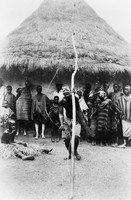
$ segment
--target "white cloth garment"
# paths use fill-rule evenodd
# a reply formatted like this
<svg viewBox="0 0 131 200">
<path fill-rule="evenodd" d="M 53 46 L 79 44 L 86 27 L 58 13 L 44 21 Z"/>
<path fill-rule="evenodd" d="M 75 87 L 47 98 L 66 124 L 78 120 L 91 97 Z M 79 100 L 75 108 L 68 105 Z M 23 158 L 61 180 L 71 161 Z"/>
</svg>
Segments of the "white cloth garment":
<svg viewBox="0 0 131 200">
<path fill-rule="evenodd" d="M 123 136 L 126 137 L 128 137 L 130 140 L 131 136 L 131 122 L 130 122 L 126 120 L 122 120 Z"/>
<path fill-rule="evenodd" d="M 53 97 L 58 96 L 59 98 L 59 102 L 63 99 L 64 95 L 63 94 L 63 90 L 60 90 L 60 92 L 54 91 L 53 96 Z"/>
<path fill-rule="evenodd" d="M 82 112 L 85 110 L 89 109 L 83 97 L 82 96 L 79 100 L 79 104 Z"/>
<path fill-rule="evenodd" d="M 1 88 L 0 86 L 0 107 L 2 107 L 3 102 L 5 94 L 6 94 L 6 89 L 3 85 Z"/>
</svg>

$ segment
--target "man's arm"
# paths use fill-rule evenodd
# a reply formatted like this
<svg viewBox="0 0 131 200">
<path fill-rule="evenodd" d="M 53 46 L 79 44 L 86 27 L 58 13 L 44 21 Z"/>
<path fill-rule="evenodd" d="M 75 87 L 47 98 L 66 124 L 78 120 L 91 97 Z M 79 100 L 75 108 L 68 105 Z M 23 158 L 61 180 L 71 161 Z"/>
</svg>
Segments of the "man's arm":
<svg viewBox="0 0 131 200">
<path fill-rule="evenodd" d="M 59 117 L 61 126 L 63 126 L 64 117 L 63 112 L 63 107 L 64 106 L 60 105 L 59 110 Z"/>
</svg>

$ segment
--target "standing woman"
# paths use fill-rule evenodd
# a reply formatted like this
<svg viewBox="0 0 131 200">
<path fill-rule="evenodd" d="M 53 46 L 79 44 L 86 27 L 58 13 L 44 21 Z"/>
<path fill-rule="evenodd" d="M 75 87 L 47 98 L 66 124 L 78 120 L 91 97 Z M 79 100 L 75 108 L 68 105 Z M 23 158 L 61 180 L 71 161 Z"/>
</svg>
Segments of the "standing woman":
<svg viewBox="0 0 131 200">
<path fill-rule="evenodd" d="M 100 101 L 98 105 L 97 111 L 96 115 L 97 113 L 97 126 L 96 139 L 99 145 L 100 144 L 102 146 L 107 145 L 111 143 L 111 113 L 112 107 L 111 100 L 107 98 L 106 93 L 105 91 L 99 91 L 99 97 Z"/>
<path fill-rule="evenodd" d="M 48 97 L 44 94 L 42 92 L 42 87 L 43 86 L 39 85 L 37 87 L 37 94 L 33 97 L 32 108 L 32 118 L 35 122 L 35 130 L 36 134 L 35 138 L 38 139 L 39 134 L 39 130 L 40 126 L 42 126 L 42 130 L 41 134 L 42 138 L 45 138 L 44 131 L 45 133 L 45 125 L 47 118 L 46 110 L 46 106 L 50 105 L 49 104 L 49 100 Z"/>
<path fill-rule="evenodd" d="M 20 124 L 22 124 L 24 133 L 23 135 L 26 135 L 27 133 L 27 124 L 28 122 L 31 118 L 31 106 L 32 102 L 31 89 L 31 84 L 29 80 L 26 80 L 25 83 L 25 87 L 23 88 L 19 88 L 17 89 L 16 104 L 16 111 L 17 127 L 17 135 L 19 135 L 20 131 Z"/>
<path fill-rule="evenodd" d="M 52 126 L 51 137 L 51 141 L 53 142 L 57 141 L 55 142 L 59 142 L 60 138 L 60 128 L 59 130 L 60 126 L 59 111 L 59 97 L 57 96 L 55 96 L 52 104 L 50 107 L 49 114 Z"/>
<path fill-rule="evenodd" d="M 121 131 L 119 133 L 118 137 L 119 143 L 121 142 L 124 144 L 121 144 L 117 147 L 124 148 L 125 148 L 129 141 L 130 144 L 131 134 L 131 95 L 130 93 L 131 89 L 130 85 L 124 85 L 123 88 L 123 94 L 124 92 L 123 96 L 120 96 L 118 100 L 116 108 L 120 116 L 121 122 L 120 124 L 119 122 L 119 128 Z"/>
</svg>

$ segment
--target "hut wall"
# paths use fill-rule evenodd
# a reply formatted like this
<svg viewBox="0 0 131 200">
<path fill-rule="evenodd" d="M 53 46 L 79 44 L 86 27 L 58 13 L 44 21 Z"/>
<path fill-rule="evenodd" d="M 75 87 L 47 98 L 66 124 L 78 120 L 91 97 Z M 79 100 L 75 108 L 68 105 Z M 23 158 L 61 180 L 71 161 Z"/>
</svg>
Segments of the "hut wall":
<svg viewBox="0 0 131 200">
<path fill-rule="evenodd" d="M 52 83 L 49 87 L 49 83 L 45 82 L 32 82 L 33 86 L 32 84 L 32 90 L 31 92 L 33 97 L 36 93 L 36 87 L 37 85 L 41 85 L 42 87 L 42 92 L 46 94 L 49 98 L 49 99 L 53 99 L 53 92 L 54 92 L 56 88 L 55 87 L 55 83 Z M 6 87 L 7 85 L 11 85 L 12 87 L 12 92 L 15 96 L 17 94 L 16 91 L 19 88 L 24 87 L 24 81 L 20 80 L 22 81 L 3 81 L 4 86 Z M 75 83 L 75 89 L 77 90 L 81 89 L 79 90 L 84 90 L 84 84 L 79 83 L 81 82 L 78 83 L 79 82 Z M 109 86 L 109 92 L 112 91 L 112 85 L 114 84 L 110 83 Z M 63 82 L 63 86 L 68 86 L 66 85 L 70 86 L 70 82 L 68 82 L 64 84 Z M 92 89 L 94 89 L 95 85 L 93 83 L 92 85 Z"/>
<path fill-rule="evenodd" d="M 49 85 L 49 83 L 45 83 L 35 82 L 37 83 L 33 83 L 32 87 L 32 91 L 31 92 L 33 97 L 36 93 L 36 86 L 38 85 L 42 85 L 42 92 L 44 93 L 51 99 L 53 95 L 53 93 L 55 89 L 55 85 L 51 85 L 51 86 L 47 92 L 47 89 Z M 4 83 L 3 83 L 6 88 L 7 85 L 11 85 L 12 87 L 12 92 L 15 96 L 17 94 L 16 91 L 19 87 L 20 88 L 24 87 L 24 81 L 20 81 L 16 82 L 12 81 L 4 81 Z"/>
</svg>

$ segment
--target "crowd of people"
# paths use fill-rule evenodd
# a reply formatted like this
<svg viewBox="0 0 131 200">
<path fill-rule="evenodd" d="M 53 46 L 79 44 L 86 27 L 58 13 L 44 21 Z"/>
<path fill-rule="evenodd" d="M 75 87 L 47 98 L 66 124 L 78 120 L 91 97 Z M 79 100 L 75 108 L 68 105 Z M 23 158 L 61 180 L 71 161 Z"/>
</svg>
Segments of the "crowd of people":
<svg viewBox="0 0 131 200">
<path fill-rule="evenodd" d="M 88 121 L 91 132 L 91 141 L 93 145 L 94 145 L 98 144 L 102 146 L 109 145 L 116 147 L 125 148 L 126 146 L 130 146 L 131 128 L 131 95 L 131 87 L 128 85 L 123 85 L 123 90 L 121 90 L 121 88 L 119 84 L 114 82 L 113 87 L 113 92 L 108 93 L 108 86 L 105 84 L 96 88 L 95 91 L 91 91 L 91 86 L 90 84 L 86 84 L 84 94 L 83 92 L 83 97 L 88 107 L 87 114 Z"/>
<path fill-rule="evenodd" d="M 32 120 L 35 130 L 35 139 L 39 139 L 39 134 L 41 131 L 41 137 L 45 139 L 45 129 L 47 121 L 49 122 L 52 128 L 51 135 L 51 142 L 59 142 L 61 137 L 64 139 L 65 145 L 69 153 L 68 159 L 72 158 L 71 157 L 71 144 L 72 122 L 72 92 L 76 93 L 75 94 L 76 116 L 76 120 L 75 145 L 74 152 L 76 159 L 80 160 L 80 156 L 77 150 L 82 132 L 86 132 L 83 134 L 88 136 L 87 141 L 92 143 L 92 145 L 108 146 L 124 148 L 127 146 L 130 146 L 131 132 L 131 87 L 128 85 L 123 85 L 123 91 L 118 83 L 114 83 L 113 88 L 113 92 L 108 92 L 108 84 L 99 84 L 92 90 L 90 83 L 86 83 L 82 90 L 71 91 L 69 87 L 65 86 L 61 83 L 56 83 L 56 90 L 54 91 L 52 99 L 49 99 L 46 94 L 42 93 L 42 86 L 37 84 L 36 89 L 36 94 L 32 97 L 31 90 L 31 82 L 28 80 L 25 81 L 25 87 L 16 89 L 16 97 L 12 92 L 12 86 L 8 85 L 4 91 L 3 86 L 2 80 L 0 80 L 0 90 L 3 94 L 3 98 L 0 99 L 0 119 L 1 125 L 4 120 L 8 117 L 14 119 L 16 123 L 16 135 L 18 136 L 22 130 L 24 136 L 27 134 L 27 123 Z M 86 130 L 89 130 L 87 135 Z M 84 127 L 87 126 L 88 128 Z"/>
</svg>

